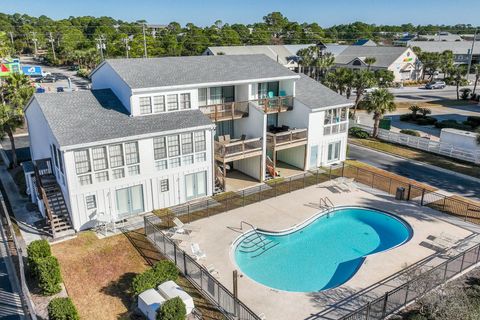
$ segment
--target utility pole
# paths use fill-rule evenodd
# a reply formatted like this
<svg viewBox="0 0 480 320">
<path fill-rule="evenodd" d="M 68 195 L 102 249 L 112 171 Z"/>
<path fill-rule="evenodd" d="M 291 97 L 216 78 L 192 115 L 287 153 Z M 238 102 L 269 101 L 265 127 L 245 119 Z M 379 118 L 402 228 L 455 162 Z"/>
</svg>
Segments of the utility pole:
<svg viewBox="0 0 480 320">
<path fill-rule="evenodd" d="M 143 34 L 144 50 L 144 58 L 147 58 L 148 57 L 147 52 L 146 37 L 146 33 L 145 26 L 146 28 L 145 22 L 142 26 L 143 30 Z"/>
<path fill-rule="evenodd" d="M 124 44 L 125 44 L 126 57 L 128 60 L 129 56 L 129 52 L 130 48 L 128 44 L 129 42 L 129 38 L 127 37 L 123 39 Z"/>
<path fill-rule="evenodd" d="M 33 37 L 32 40 L 34 44 L 34 55 L 36 58 L 37 54 L 37 43 L 38 39 L 36 37 L 36 32 L 32 32 Z"/>
<path fill-rule="evenodd" d="M 472 62 L 474 51 L 476 39 L 478 29 L 476 29 L 473 38 L 472 45 L 470 53 L 469 61 L 467 71 L 466 79 L 468 80 L 468 78 L 470 71 L 470 67 L 471 69 Z"/>
<path fill-rule="evenodd" d="M 15 53 L 15 47 L 14 43 L 13 32 L 9 32 L 11 44 L 12 46 L 12 52 Z"/>
<path fill-rule="evenodd" d="M 53 39 L 52 34 L 53 33 L 49 32 L 49 37 L 48 41 L 51 43 L 51 47 L 53 55 L 53 60 L 55 63 L 56 59 L 56 56 L 54 44 L 55 40 Z"/>
<path fill-rule="evenodd" d="M 95 40 L 99 43 L 97 43 L 97 49 L 101 50 L 100 51 L 101 59 L 103 62 L 104 58 L 104 49 L 106 49 L 106 47 L 105 42 L 104 44 L 105 39 L 103 35 L 100 36 L 100 37 Z"/>
</svg>

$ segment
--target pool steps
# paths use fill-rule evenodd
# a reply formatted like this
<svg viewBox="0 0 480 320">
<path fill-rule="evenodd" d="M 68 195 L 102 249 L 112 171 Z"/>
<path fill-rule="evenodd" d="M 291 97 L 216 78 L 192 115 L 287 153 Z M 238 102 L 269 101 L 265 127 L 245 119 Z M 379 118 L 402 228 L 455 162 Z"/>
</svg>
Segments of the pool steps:
<svg viewBox="0 0 480 320">
<path fill-rule="evenodd" d="M 253 254 L 254 253 L 258 253 L 250 257 L 255 258 L 269 250 L 279 244 L 279 243 L 269 240 L 264 236 L 256 232 L 246 237 L 240 246 L 240 252 Z"/>
</svg>

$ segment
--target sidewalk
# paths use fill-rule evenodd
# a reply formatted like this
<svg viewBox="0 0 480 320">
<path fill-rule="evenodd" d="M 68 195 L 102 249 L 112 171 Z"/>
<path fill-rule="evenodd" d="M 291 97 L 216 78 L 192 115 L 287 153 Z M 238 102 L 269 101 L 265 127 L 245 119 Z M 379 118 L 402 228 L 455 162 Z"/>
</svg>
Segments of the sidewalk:
<svg viewBox="0 0 480 320">
<path fill-rule="evenodd" d="M 37 228 L 36 223 L 40 222 L 43 219 L 40 213 L 36 211 L 30 211 L 28 207 L 29 201 L 28 197 L 20 195 L 16 184 L 4 165 L 0 165 L 0 179 L 4 189 L 17 223 L 19 227 L 23 239 L 27 245 L 34 240 L 38 240 L 43 238 L 47 238 L 47 235 Z"/>
</svg>

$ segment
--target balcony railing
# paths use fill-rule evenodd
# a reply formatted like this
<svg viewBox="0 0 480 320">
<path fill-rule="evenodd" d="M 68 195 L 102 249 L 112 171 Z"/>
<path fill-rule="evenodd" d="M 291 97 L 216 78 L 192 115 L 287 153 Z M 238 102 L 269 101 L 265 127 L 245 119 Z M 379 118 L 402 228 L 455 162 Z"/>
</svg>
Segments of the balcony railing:
<svg viewBox="0 0 480 320">
<path fill-rule="evenodd" d="M 240 102 L 230 102 L 218 104 L 204 106 L 200 106 L 199 109 L 214 122 L 222 121 L 231 120 L 242 118 L 248 116 L 249 108 L 249 101 L 242 101 Z"/>
<path fill-rule="evenodd" d="M 285 96 L 283 97 L 278 97 L 236 102 L 229 102 L 204 106 L 200 106 L 199 109 L 214 122 L 239 119 L 248 116 L 249 112 L 249 103 L 251 102 L 255 103 L 257 107 L 266 113 L 273 113 L 284 112 L 293 109 L 293 96 Z"/>
<path fill-rule="evenodd" d="M 298 146 L 306 144 L 308 137 L 308 133 L 307 129 L 293 129 L 283 132 L 274 133 L 270 132 L 267 132 L 267 148 L 279 150 Z"/>
<path fill-rule="evenodd" d="M 232 140 L 229 142 L 223 142 L 215 141 L 215 156 L 216 160 L 223 162 L 228 162 L 261 155 L 262 153 L 262 138 L 252 138 L 254 139 L 242 140 Z"/>
<path fill-rule="evenodd" d="M 254 100 L 261 109 L 266 113 L 278 113 L 287 111 L 292 110 L 293 106 L 293 100 L 294 100 L 293 96 L 283 96 L 281 97 L 268 98 L 262 99 Z"/>
<path fill-rule="evenodd" d="M 331 135 L 340 133 L 344 133 L 347 131 L 348 123 L 349 122 L 340 122 L 342 123 L 329 124 L 324 126 L 324 135 Z"/>
</svg>

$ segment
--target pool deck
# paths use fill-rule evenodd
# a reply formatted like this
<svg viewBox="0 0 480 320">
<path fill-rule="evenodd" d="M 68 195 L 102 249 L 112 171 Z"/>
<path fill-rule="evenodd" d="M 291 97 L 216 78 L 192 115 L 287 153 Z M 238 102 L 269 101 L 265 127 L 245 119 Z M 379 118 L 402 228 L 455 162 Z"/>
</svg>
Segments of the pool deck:
<svg viewBox="0 0 480 320">
<path fill-rule="evenodd" d="M 331 186 L 331 181 L 320 185 L 314 186 L 270 199 L 204 219 L 192 222 L 201 231 L 191 232 L 190 241 L 184 241 L 179 245 L 190 254 L 190 242 L 198 243 L 207 256 L 198 262 L 206 266 L 213 266 L 218 272 L 218 278 L 228 289 L 232 290 L 232 274 L 237 268 L 231 254 L 231 246 L 237 237 L 250 229 L 246 225 L 240 230 L 241 221 L 246 221 L 260 228 L 274 231 L 286 229 L 302 222 L 319 211 L 318 204 L 319 198 L 327 196 L 337 206 L 361 206 L 374 208 L 394 213 L 409 223 L 414 231 L 410 241 L 398 248 L 368 256 L 355 276 L 340 287 L 322 292 L 306 293 L 294 293 L 275 290 L 254 282 L 239 270 L 238 289 L 239 298 L 257 314 L 264 314 L 267 319 L 336 319 L 358 308 L 368 301 L 380 296 L 400 284 L 402 280 L 394 275 L 402 270 L 422 260 L 422 264 L 432 266 L 440 263 L 447 257 L 419 244 L 429 236 L 439 236 L 443 233 L 465 240 L 461 245 L 470 246 L 477 242 L 476 234 L 480 232 L 480 228 L 429 208 L 401 201 L 395 201 L 392 196 L 360 186 L 357 190 L 340 192 Z"/>
</svg>

